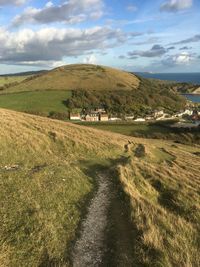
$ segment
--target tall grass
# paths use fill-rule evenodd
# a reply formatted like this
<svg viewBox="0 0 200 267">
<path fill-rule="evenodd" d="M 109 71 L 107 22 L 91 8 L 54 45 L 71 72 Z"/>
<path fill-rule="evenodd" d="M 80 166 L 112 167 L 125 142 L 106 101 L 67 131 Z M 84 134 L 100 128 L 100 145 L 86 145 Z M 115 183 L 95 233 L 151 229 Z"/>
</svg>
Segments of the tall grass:
<svg viewBox="0 0 200 267">
<path fill-rule="evenodd" d="M 200 199 L 199 195 L 200 189 L 200 159 L 192 153 L 188 152 L 186 147 L 176 148 L 168 146 L 167 149 L 171 156 L 171 161 L 164 159 L 156 163 L 153 158 L 153 154 L 145 156 L 143 159 L 134 157 L 128 161 L 126 165 L 118 165 L 118 172 L 124 191 L 128 197 L 131 208 L 131 219 L 134 226 L 137 230 L 137 239 L 135 247 L 135 254 L 141 265 L 150 267 L 155 266 L 195 267 L 200 266 L 200 258 L 199 254 L 200 244 L 199 240 L 200 232 Z"/>
</svg>

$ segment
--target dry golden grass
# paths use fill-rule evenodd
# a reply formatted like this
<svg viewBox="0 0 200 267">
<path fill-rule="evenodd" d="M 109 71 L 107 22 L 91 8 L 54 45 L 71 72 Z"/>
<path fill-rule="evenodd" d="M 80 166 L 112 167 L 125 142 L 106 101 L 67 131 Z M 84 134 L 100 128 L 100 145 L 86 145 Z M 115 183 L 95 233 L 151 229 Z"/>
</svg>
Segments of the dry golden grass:
<svg viewBox="0 0 200 267">
<path fill-rule="evenodd" d="M 0 211 L 0 267 L 36 266 L 54 264 L 63 265 L 69 263 L 70 243 L 74 240 L 76 231 L 82 214 L 82 208 L 85 204 L 88 194 L 94 189 L 95 183 L 95 166 L 98 164 L 106 164 L 108 158 L 114 158 L 120 153 L 123 148 L 124 139 L 118 136 L 113 138 L 112 134 L 102 134 L 97 131 L 67 123 L 5 110 L 0 110 L 1 131 L 0 132 L 0 182 L 1 186 L 0 195 L 1 210 Z M 16 169 L 10 170 L 5 169 L 17 165 Z M 91 174 L 90 169 L 91 167 L 93 171 Z"/>
<path fill-rule="evenodd" d="M 93 90 L 131 90 L 139 87 L 139 79 L 135 76 L 127 72 L 107 67 L 101 66 L 82 64 L 75 65 L 69 65 L 55 69 L 49 72 L 43 74 L 19 85 L 10 88 L 4 91 L 4 93 L 24 91 L 45 90 L 74 90 L 78 89 Z"/>
<path fill-rule="evenodd" d="M 130 200 L 132 221 L 138 230 L 138 235 L 134 255 L 142 262 L 143 266 L 168 266 L 193 267 L 199 266 L 199 238 L 200 202 L 199 198 L 200 186 L 200 159 L 198 155 L 200 148 L 176 144 L 166 141 L 138 139 L 49 119 L 0 109 L 1 130 L 0 135 L 0 182 L 1 186 L 0 195 L 1 208 L 0 213 L 0 266 L 4 267 L 33 266 L 70 266 L 70 251 L 72 242 L 75 238 L 77 229 L 88 197 L 95 187 L 96 172 L 100 166 L 110 166 L 109 164 L 124 155 L 124 145 L 128 143 L 128 140 L 132 142 L 126 155 L 130 157 L 126 165 L 118 166 L 121 183 Z M 144 144 L 147 155 L 143 158 L 134 157 L 134 152 L 138 144 Z M 12 170 L 6 169 L 14 165 L 18 166 Z"/>
<path fill-rule="evenodd" d="M 157 145 L 154 141 L 151 146 L 146 142 L 147 153 L 146 157 L 142 159 L 133 158 L 127 162 L 126 166 L 118 166 L 118 171 L 120 176 L 120 180 L 125 192 L 129 196 L 131 207 L 131 219 L 138 232 L 138 236 L 135 248 L 135 254 L 143 266 L 165 266 L 188 267 L 195 267 L 200 266 L 199 246 L 200 226 L 199 224 L 200 220 L 200 158 L 193 153 L 200 151 L 200 147 L 175 146 L 169 143 L 162 144 L 157 141 Z M 165 148 L 164 153 L 168 153 L 168 157 L 162 157 L 156 163 L 157 152 L 153 146 L 156 145 L 156 149 L 161 149 Z"/>
</svg>

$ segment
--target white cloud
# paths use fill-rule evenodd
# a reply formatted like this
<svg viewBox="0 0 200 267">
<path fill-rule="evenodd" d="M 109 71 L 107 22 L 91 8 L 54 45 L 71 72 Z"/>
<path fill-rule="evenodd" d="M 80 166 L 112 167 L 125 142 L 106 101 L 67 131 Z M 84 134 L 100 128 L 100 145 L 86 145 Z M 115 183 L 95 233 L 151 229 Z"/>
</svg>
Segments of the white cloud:
<svg viewBox="0 0 200 267">
<path fill-rule="evenodd" d="M 95 27 L 83 30 L 71 28 L 63 29 L 51 28 L 44 28 L 40 30 L 23 29 L 16 32 L 10 32 L 4 28 L 0 28 L 0 64 L 4 63 L 9 64 L 25 64 L 27 61 L 27 65 L 37 65 L 46 62 L 48 63 L 62 61 L 64 57 L 71 57 L 82 56 L 90 54 L 95 50 L 96 53 L 118 45 L 126 38 L 122 31 L 106 27 Z M 87 59 L 91 62 L 96 60 L 93 55 Z"/>
<path fill-rule="evenodd" d="M 185 64 L 189 63 L 192 59 L 193 58 L 192 55 L 187 52 L 182 52 L 182 53 L 173 57 L 173 61 L 177 64 Z"/>
<path fill-rule="evenodd" d="M 47 2 L 45 6 L 46 8 L 50 8 L 50 7 L 54 6 L 53 2 L 49 1 L 50 2 Z"/>
<path fill-rule="evenodd" d="M 97 62 L 97 59 L 95 55 L 93 54 L 90 55 L 85 58 L 84 57 L 83 63 L 88 64 L 95 64 L 96 66 Z"/>
<path fill-rule="evenodd" d="M 162 63 L 165 65 L 171 66 L 180 65 L 187 65 L 193 61 L 194 60 L 194 56 L 188 52 L 182 52 L 182 53 L 170 56 L 163 60 Z"/>
<path fill-rule="evenodd" d="M 161 5 L 160 9 L 161 11 L 172 12 L 176 12 L 182 10 L 187 9 L 191 7 L 192 7 L 193 3 L 193 0 L 169 0 L 165 2 Z"/>
<path fill-rule="evenodd" d="M 32 66 L 40 67 L 51 68 L 55 68 L 68 64 L 64 61 L 60 61 L 48 60 L 39 60 L 37 61 L 24 61 L 18 62 L 16 63 L 17 65 Z M 11 63 L 14 64 L 15 64 L 15 63 Z"/>
<path fill-rule="evenodd" d="M 102 0 L 70 0 L 60 5 L 55 6 L 52 2 L 48 2 L 43 8 L 36 8 L 30 7 L 25 10 L 22 14 L 15 17 L 13 21 L 13 26 L 19 26 L 25 23 L 32 23 L 45 24 L 57 22 L 61 22 L 73 24 L 78 23 L 90 19 L 94 20 L 98 19 L 103 16 L 103 9 L 104 5 Z"/>
</svg>

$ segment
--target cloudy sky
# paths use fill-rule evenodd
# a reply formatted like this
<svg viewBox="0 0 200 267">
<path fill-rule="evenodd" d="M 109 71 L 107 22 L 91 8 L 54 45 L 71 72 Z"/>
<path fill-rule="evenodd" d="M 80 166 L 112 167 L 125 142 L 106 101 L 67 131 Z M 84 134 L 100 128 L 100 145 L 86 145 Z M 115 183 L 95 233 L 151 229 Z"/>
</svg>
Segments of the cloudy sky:
<svg viewBox="0 0 200 267">
<path fill-rule="evenodd" d="M 53 68 L 64 64 L 79 63 L 87 63 L 107 65 L 132 71 L 175 72 L 200 72 L 200 30 L 199 26 L 200 14 L 200 0 L 194 0 L 72 0 L 54 0 L 50 1 L 42 0 L 0 0 L 0 74 L 6 73 Z"/>
</svg>

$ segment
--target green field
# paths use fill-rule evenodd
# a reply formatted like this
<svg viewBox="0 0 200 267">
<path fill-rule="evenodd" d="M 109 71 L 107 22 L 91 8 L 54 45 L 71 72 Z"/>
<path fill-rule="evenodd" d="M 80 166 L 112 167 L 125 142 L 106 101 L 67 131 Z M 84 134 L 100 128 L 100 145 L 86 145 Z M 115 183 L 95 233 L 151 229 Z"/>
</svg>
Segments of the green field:
<svg viewBox="0 0 200 267">
<path fill-rule="evenodd" d="M 64 101 L 68 99 L 70 97 L 71 93 L 70 91 L 37 91 L 33 92 L 29 92 L 17 93 L 10 94 L 0 95 L 0 106 L 1 108 L 12 109 L 12 110 L 25 112 L 36 113 L 47 115 L 52 111 L 59 112 L 67 112 L 67 109 L 64 103 Z"/>
</svg>

